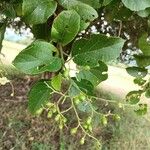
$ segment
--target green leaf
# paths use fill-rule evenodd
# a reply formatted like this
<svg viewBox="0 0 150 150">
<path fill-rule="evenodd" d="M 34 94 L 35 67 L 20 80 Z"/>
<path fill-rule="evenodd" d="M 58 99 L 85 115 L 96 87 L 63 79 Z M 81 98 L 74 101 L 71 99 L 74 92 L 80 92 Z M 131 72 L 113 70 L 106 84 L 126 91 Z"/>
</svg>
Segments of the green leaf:
<svg viewBox="0 0 150 150">
<path fill-rule="evenodd" d="M 145 96 L 148 98 L 150 98 L 150 88 L 149 86 L 145 93 Z"/>
<path fill-rule="evenodd" d="M 6 17 L 13 19 L 16 17 L 16 13 L 12 4 L 7 4 L 6 3 L 5 8 L 3 12 L 4 15 L 6 15 Z"/>
<path fill-rule="evenodd" d="M 147 8 L 147 9 L 139 11 L 136 13 L 141 17 L 148 17 L 150 14 L 150 8 Z"/>
<path fill-rule="evenodd" d="M 50 16 L 55 12 L 57 5 L 57 3 L 55 1 L 51 0 L 23 0 L 23 7 L 22 5 L 24 19 L 25 21 L 26 22 L 30 24 L 38 24 L 45 23 Z"/>
<path fill-rule="evenodd" d="M 22 0 L 20 1 L 19 2 L 14 4 L 14 8 L 17 16 L 18 16 L 22 17 Z"/>
<path fill-rule="evenodd" d="M 93 95 L 94 86 L 87 80 L 83 79 L 80 81 L 74 80 L 75 84 L 77 85 L 81 92 L 82 91 L 84 93 L 86 93 L 88 95 Z"/>
<path fill-rule="evenodd" d="M 150 65 L 150 56 L 140 55 L 136 55 L 134 56 L 136 60 L 138 66 L 142 67 L 146 67 Z"/>
<path fill-rule="evenodd" d="M 84 102 L 80 102 L 77 106 L 78 110 L 80 110 L 82 112 L 88 113 L 92 112 L 91 105 L 91 103 L 87 101 L 82 101 Z"/>
<path fill-rule="evenodd" d="M 146 82 L 146 80 L 142 79 L 144 78 L 138 77 L 134 79 L 134 83 L 140 86 L 144 85 Z"/>
<path fill-rule="evenodd" d="M 50 37 L 50 33 L 52 33 L 50 31 L 47 23 L 43 23 L 45 24 L 38 24 L 33 26 L 32 29 L 32 33 L 33 33 L 35 38 L 38 39 L 42 39 L 48 41 L 49 41 Z"/>
<path fill-rule="evenodd" d="M 81 81 L 83 79 L 85 79 L 89 81 L 94 85 L 92 86 L 96 86 L 101 82 L 107 79 L 108 78 L 108 74 L 106 73 L 108 70 L 108 68 L 106 64 L 102 62 L 99 62 L 99 65 L 95 67 L 91 67 L 90 69 L 84 69 L 80 71 L 77 75 L 78 80 Z"/>
<path fill-rule="evenodd" d="M 120 14 L 117 12 L 121 11 L 119 10 L 123 8 L 121 7 L 120 6 L 120 2 L 117 0 L 113 0 L 112 3 L 104 8 L 106 12 L 105 15 L 106 20 L 109 22 L 115 21 L 114 20 L 116 17 L 117 16 Z"/>
<path fill-rule="evenodd" d="M 126 69 L 129 74 L 134 77 L 145 77 L 147 75 L 148 71 L 148 70 L 144 68 L 134 67 L 129 67 Z"/>
<path fill-rule="evenodd" d="M 97 11 L 92 7 L 91 6 L 76 0 L 59 0 L 59 3 L 64 7 L 68 9 L 74 10 L 79 14 L 81 18 L 80 27 L 80 31 L 85 29 L 90 25 L 90 21 L 91 22 L 97 18 L 98 16 Z"/>
<path fill-rule="evenodd" d="M 71 86 L 68 93 L 69 93 L 69 96 L 73 98 L 79 95 L 81 91 L 80 90 L 77 85 L 73 82 L 72 81 Z"/>
<path fill-rule="evenodd" d="M 138 11 L 143 10 L 149 7 L 150 7 L 150 1 L 148 0 L 122 0 L 122 2 L 125 6 L 133 11 Z"/>
<path fill-rule="evenodd" d="M 148 35 L 147 33 L 144 33 L 139 39 L 138 43 L 139 47 L 140 48 L 144 55 L 150 56 L 150 43 L 147 41 Z"/>
<path fill-rule="evenodd" d="M 0 51 L 1 53 L 2 45 L 2 41 L 3 41 L 6 28 L 6 23 L 0 23 Z"/>
<path fill-rule="evenodd" d="M 132 16 L 133 12 L 129 9 L 123 5 L 120 5 L 120 1 L 116 0 L 113 0 L 111 4 L 105 7 L 105 12 L 106 10 L 105 17 L 108 22 L 119 21 L 128 21 L 132 19 L 133 18 Z"/>
<path fill-rule="evenodd" d="M 80 2 L 78 3 L 73 5 L 69 7 L 68 8 L 68 9 L 72 9 L 76 11 L 80 16 L 81 18 L 80 27 L 80 31 L 84 30 L 85 29 L 89 26 L 91 22 L 95 20 L 98 16 L 97 11 L 92 7 L 86 4 Z"/>
<path fill-rule="evenodd" d="M 116 14 L 116 11 L 114 11 L 114 20 L 115 20 L 119 21 L 117 20 L 126 21 L 130 20 L 131 16 L 132 16 L 133 12 L 125 7 L 123 7 L 119 8 L 119 9 Z"/>
<path fill-rule="evenodd" d="M 62 80 L 62 76 L 59 72 L 59 74 L 53 77 L 51 81 L 51 84 L 54 89 L 58 91 L 62 90 L 61 89 Z"/>
<path fill-rule="evenodd" d="M 89 81 L 84 79 L 80 81 L 78 81 L 74 78 L 72 78 L 71 85 L 71 87 L 69 91 L 69 95 L 72 97 L 78 96 L 81 92 L 82 92 L 88 95 L 93 95 L 94 86 Z"/>
<path fill-rule="evenodd" d="M 67 8 L 78 3 L 78 0 L 58 0 L 59 4 L 63 6 L 65 8 Z"/>
<path fill-rule="evenodd" d="M 61 59 L 56 56 L 53 56 L 54 54 L 58 52 L 58 51 L 52 44 L 42 41 L 38 41 L 40 40 L 33 42 L 32 44 L 22 51 L 19 54 L 15 59 L 13 62 L 14 66 L 19 69 L 23 72 L 27 74 L 33 75 L 42 73 L 47 71 L 51 72 L 55 72 L 61 69 L 62 63 Z"/>
<path fill-rule="evenodd" d="M 100 3 L 100 0 L 93 0 L 95 1 L 91 0 L 58 0 L 58 1 L 63 7 L 68 8 L 72 6 L 77 4 L 81 4 L 82 1 L 83 4 L 87 4 L 94 8 L 100 8 L 101 7 L 103 2 L 102 1 L 104 0 L 102 0 Z M 112 1 L 110 0 L 105 0 L 103 1 Z M 105 2 L 103 3 L 107 3 L 107 4 L 110 2 Z"/>
<path fill-rule="evenodd" d="M 43 80 L 39 81 L 34 85 L 33 86 L 30 91 L 28 95 L 29 102 L 28 105 L 29 110 L 32 114 L 36 114 L 37 111 L 48 102 L 50 97 L 51 97 L 52 90 L 48 86 L 50 83 L 50 81 L 46 81 Z"/>
<path fill-rule="evenodd" d="M 128 93 L 126 97 L 126 101 L 132 105 L 133 105 L 137 104 L 140 100 L 140 99 L 142 92 L 140 91 L 132 91 Z"/>
<path fill-rule="evenodd" d="M 94 8 L 100 8 L 102 6 L 102 2 L 99 1 L 101 0 L 78 0 L 89 5 L 93 7 Z M 104 0 L 105 2 L 104 1 L 105 5 L 107 3 L 108 5 L 109 2 L 108 1 L 112 1 L 110 0 Z M 106 1 L 107 1 L 107 2 L 106 2 Z"/>
<path fill-rule="evenodd" d="M 84 66 L 88 65 L 89 66 L 93 66 L 98 65 L 98 61 L 100 60 L 101 61 L 106 62 L 117 59 L 118 56 L 119 58 L 119 55 L 124 44 L 124 40 L 120 38 L 112 37 L 108 37 L 104 35 L 100 34 L 98 35 L 91 35 L 90 39 L 81 39 L 74 42 L 72 49 L 72 55 L 74 59 L 73 59 L 75 63 L 79 65 Z"/>
<path fill-rule="evenodd" d="M 103 0 L 103 6 L 105 6 L 111 3 L 113 0 Z"/>
<path fill-rule="evenodd" d="M 135 110 L 134 111 L 137 115 L 141 116 L 146 114 L 147 112 L 147 104 L 139 104 L 139 107 Z"/>
<path fill-rule="evenodd" d="M 62 11 L 55 19 L 53 23 L 51 36 L 53 40 L 54 41 L 62 43 L 64 45 L 66 45 L 72 41 L 78 33 L 79 32 L 80 24 L 80 16 L 73 10 L 70 10 L 66 11 Z"/>
</svg>

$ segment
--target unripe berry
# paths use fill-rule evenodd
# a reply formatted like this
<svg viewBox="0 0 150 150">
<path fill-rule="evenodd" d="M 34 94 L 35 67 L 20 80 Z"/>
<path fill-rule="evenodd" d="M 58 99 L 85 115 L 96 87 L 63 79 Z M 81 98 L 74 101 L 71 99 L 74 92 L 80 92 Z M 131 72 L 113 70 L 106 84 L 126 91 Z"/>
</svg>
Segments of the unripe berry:
<svg viewBox="0 0 150 150">
<path fill-rule="evenodd" d="M 72 128 L 70 132 L 72 136 L 73 135 L 77 133 L 77 128 Z"/>
<path fill-rule="evenodd" d="M 65 69 L 63 73 L 63 76 L 66 78 L 70 77 L 69 76 L 69 70 L 67 69 Z"/>
<path fill-rule="evenodd" d="M 63 122 L 66 123 L 67 122 L 67 118 L 63 117 Z"/>
<path fill-rule="evenodd" d="M 117 113 L 115 116 L 114 114 L 114 119 L 118 121 L 121 119 L 119 115 Z"/>
<path fill-rule="evenodd" d="M 47 115 L 47 118 L 52 118 L 53 113 L 50 111 L 49 111 Z"/>
<path fill-rule="evenodd" d="M 52 110 L 53 113 L 56 113 L 57 111 L 56 107 L 53 107 Z"/>
<path fill-rule="evenodd" d="M 89 70 L 92 69 L 88 66 L 85 66 L 84 68 L 85 70 Z"/>
<path fill-rule="evenodd" d="M 74 101 L 77 106 L 80 102 L 80 99 L 77 97 L 76 98 L 75 96 Z"/>
<path fill-rule="evenodd" d="M 55 120 L 56 122 L 60 120 L 60 115 L 58 113 L 55 118 Z"/>
<path fill-rule="evenodd" d="M 49 102 L 45 105 L 49 108 L 51 108 L 53 105 L 54 104 Z"/>
<path fill-rule="evenodd" d="M 123 105 L 120 103 L 118 103 L 118 106 L 119 108 L 123 108 Z"/>
<path fill-rule="evenodd" d="M 101 120 L 102 124 L 105 126 L 106 126 L 108 122 L 106 116 L 103 116 Z"/>
<path fill-rule="evenodd" d="M 59 124 L 59 129 L 62 130 L 63 128 L 64 127 L 62 123 Z"/>
<path fill-rule="evenodd" d="M 85 142 L 85 137 L 82 137 L 80 141 L 80 143 L 82 146 Z"/>
<path fill-rule="evenodd" d="M 92 121 L 92 119 L 93 118 L 89 117 L 86 122 L 89 126 L 90 125 Z"/>
<path fill-rule="evenodd" d="M 85 124 L 82 126 L 86 129 L 88 129 L 88 125 L 86 124 Z"/>
<path fill-rule="evenodd" d="M 84 101 L 86 98 L 87 97 L 83 94 L 80 94 L 79 97 L 80 100 Z"/>
<path fill-rule="evenodd" d="M 91 124 L 90 126 L 89 124 L 88 128 L 91 133 L 93 129 Z"/>
<path fill-rule="evenodd" d="M 43 110 L 43 108 L 41 108 L 37 110 L 35 114 L 35 115 L 40 116 L 42 114 Z"/>
</svg>

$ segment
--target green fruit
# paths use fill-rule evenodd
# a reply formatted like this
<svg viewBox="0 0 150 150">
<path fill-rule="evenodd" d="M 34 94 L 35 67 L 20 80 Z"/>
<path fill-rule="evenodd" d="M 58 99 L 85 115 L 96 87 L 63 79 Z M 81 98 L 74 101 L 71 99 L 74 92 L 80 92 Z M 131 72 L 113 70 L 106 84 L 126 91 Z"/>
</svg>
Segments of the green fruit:
<svg viewBox="0 0 150 150">
<path fill-rule="evenodd" d="M 83 101 L 87 98 L 86 97 L 84 94 L 80 94 L 78 98 Z"/>
<path fill-rule="evenodd" d="M 85 142 L 85 137 L 82 137 L 80 141 L 80 143 L 82 146 Z"/>
<path fill-rule="evenodd" d="M 103 116 L 101 119 L 102 124 L 105 126 L 108 124 L 108 121 L 106 117 L 107 116 Z"/>
<path fill-rule="evenodd" d="M 86 122 L 89 126 L 90 125 L 92 121 L 92 119 L 93 118 L 89 117 Z"/>
<path fill-rule="evenodd" d="M 64 69 L 63 76 L 67 78 L 69 77 L 69 70 L 67 68 L 65 71 Z"/>
<path fill-rule="evenodd" d="M 49 102 L 45 105 L 49 108 L 51 108 L 54 104 Z"/>
<path fill-rule="evenodd" d="M 63 126 L 62 122 L 60 125 L 59 123 L 59 129 L 62 130 L 64 126 Z"/>
<path fill-rule="evenodd" d="M 88 125 L 86 124 L 85 124 L 82 126 L 86 129 L 88 129 Z"/>
<path fill-rule="evenodd" d="M 57 111 L 56 107 L 53 107 L 52 110 L 53 113 L 56 113 Z"/>
<path fill-rule="evenodd" d="M 88 128 L 91 133 L 93 129 L 91 125 L 89 125 Z"/>
<path fill-rule="evenodd" d="M 67 118 L 63 117 L 63 122 L 66 123 L 67 122 Z"/>
<path fill-rule="evenodd" d="M 55 118 L 55 120 L 57 123 L 60 119 L 60 115 L 58 113 Z"/>
<path fill-rule="evenodd" d="M 38 109 L 35 113 L 35 115 L 40 116 L 42 114 L 43 110 L 43 108 Z"/>
<path fill-rule="evenodd" d="M 75 135 L 77 132 L 77 128 L 72 128 L 70 132 L 72 134 L 70 135 Z"/>
<path fill-rule="evenodd" d="M 74 101 L 77 106 L 80 102 L 80 99 L 77 97 L 76 98 L 75 96 Z"/>
<path fill-rule="evenodd" d="M 84 69 L 86 70 L 90 70 L 91 69 L 90 66 L 85 66 Z"/>
<path fill-rule="evenodd" d="M 123 105 L 120 103 L 118 103 L 118 106 L 119 108 L 123 108 Z"/>
<path fill-rule="evenodd" d="M 118 121 L 121 119 L 119 115 L 115 114 L 117 115 L 114 115 L 114 119 Z"/>
<path fill-rule="evenodd" d="M 52 118 L 53 113 L 50 111 L 49 111 L 47 115 L 47 118 Z"/>
</svg>

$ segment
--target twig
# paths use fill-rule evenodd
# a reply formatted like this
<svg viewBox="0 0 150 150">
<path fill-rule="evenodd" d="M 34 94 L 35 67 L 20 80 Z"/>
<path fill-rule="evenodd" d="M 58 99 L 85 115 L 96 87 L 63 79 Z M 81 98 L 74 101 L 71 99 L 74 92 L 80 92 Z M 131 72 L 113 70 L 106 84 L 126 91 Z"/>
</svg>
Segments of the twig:
<svg viewBox="0 0 150 150">
<path fill-rule="evenodd" d="M 15 94 L 15 90 L 13 85 L 11 81 L 8 83 L 10 83 L 12 90 L 11 96 L 13 97 Z"/>
<path fill-rule="evenodd" d="M 113 103 L 118 104 L 119 103 L 124 106 L 126 106 L 135 107 L 133 105 L 124 103 L 120 103 L 119 100 L 113 100 L 101 98 L 93 96 L 90 96 L 91 98 L 105 102 L 109 103 Z"/>
<path fill-rule="evenodd" d="M 77 118 L 78 123 L 78 127 L 80 127 L 85 134 L 85 137 L 87 135 L 88 136 L 95 140 L 99 145 L 100 145 L 100 144 L 99 140 L 90 134 L 85 130 L 81 124 L 80 120 L 81 120 L 77 112 L 74 104 L 73 99 L 71 99 L 72 105 L 73 108 Z"/>
<path fill-rule="evenodd" d="M 62 114 L 67 112 L 73 108 L 72 106 L 67 109 L 63 111 L 61 111 Z"/>
<path fill-rule="evenodd" d="M 26 103 L 28 101 L 26 100 L 12 100 L 4 99 L 5 102 L 9 102 L 18 103 Z"/>
<path fill-rule="evenodd" d="M 64 59 L 63 52 L 64 54 L 63 49 L 61 44 L 58 44 L 59 48 L 60 56 L 63 61 L 63 64 L 65 62 Z"/>
<path fill-rule="evenodd" d="M 122 29 L 122 21 L 120 21 L 119 29 L 118 36 L 119 37 L 120 37 Z"/>
</svg>

